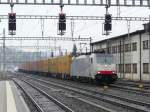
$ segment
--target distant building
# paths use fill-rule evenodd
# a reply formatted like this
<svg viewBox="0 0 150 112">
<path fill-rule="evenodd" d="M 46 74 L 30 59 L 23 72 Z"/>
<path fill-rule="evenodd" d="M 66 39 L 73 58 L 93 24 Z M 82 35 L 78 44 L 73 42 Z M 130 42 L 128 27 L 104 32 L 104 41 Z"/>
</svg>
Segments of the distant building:
<svg viewBox="0 0 150 112">
<path fill-rule="evenodd" d="M 108 39 L 92 43 L 91 42 L 92 50 L 96 52 L 105 51 L 105 52 L 113 54 L 115 58 L 114 57 L 114 62 L 115 62 L 118 75 L 118 77 L 123 78 L 134 80 L 145 80 L 150 81 L 150 46 L 149 48 L 150 43 L 149 38 L 150 38 L 150 34 L 148 31 L 149 27 L 148 29 L 147 24 L 144 25 L 144 30 L 140 30 L 130 33 L 131 34 L 126 34 L 115 37 Z"/>
</svg>

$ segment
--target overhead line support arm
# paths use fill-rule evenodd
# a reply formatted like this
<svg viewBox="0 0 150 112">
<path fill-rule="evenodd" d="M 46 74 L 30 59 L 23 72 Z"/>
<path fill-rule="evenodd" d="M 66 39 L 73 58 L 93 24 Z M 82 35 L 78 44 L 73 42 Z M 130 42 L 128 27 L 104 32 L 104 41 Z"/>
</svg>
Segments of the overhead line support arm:
<svg viewBox="0 0 150 112">
<path fill-rule="evenodd" d="M 59 19 L 59 17 L 58 16 L 54 16 L 40 15 L 16 15 L 16 19 Z M 105 17 L 103 16 L 66 16 L 66 19 L 71 20 L 105 20 Z M 112 20 L 125 21 L 149 21 L 149 17 L 112 17 Z M 8 15 L 0 15 L 0 19 L 8 19 Z"/>
</svg>

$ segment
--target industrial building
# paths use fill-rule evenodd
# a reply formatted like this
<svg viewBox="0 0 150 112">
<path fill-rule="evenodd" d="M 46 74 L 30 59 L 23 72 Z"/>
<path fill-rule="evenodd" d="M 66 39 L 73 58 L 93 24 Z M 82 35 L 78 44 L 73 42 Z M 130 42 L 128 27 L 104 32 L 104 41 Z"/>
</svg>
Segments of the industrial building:
<svg viewBox="0 0 150 112">
<path fill-rule="evenodd" d="M 114 55 L 114 63 L 116 64 L 116 68 L 118 76 L 118 77 L 128 79 L 135 80 L 150 81 L 150 65 L 149 67 L 150 59 L 150 46 L 149 48 L 150 42 L 150 33 L 148 30 L 148 28 L 149 24 L 144 24 L 144 29 L 142 30 L 140 30 L 130 33 L 114 37 L 100 41 L 99 41 L 92 43 L 91 44 L 92 50 L 95 52 L 100 52 L 104 51 L 106 53 L 110 53 Z"/>
</svg>

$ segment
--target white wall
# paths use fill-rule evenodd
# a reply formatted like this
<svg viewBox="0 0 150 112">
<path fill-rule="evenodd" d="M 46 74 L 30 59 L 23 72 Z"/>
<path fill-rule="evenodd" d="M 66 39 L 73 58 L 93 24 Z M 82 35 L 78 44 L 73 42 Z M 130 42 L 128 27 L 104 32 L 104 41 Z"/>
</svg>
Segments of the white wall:
<svg viewBox="0 0 150 112">
<path fill-rule="evenodd" d="M 133 36 L 127 37 L 125 37 L 124 40 L 124 44 L 137 42 L 137 49 L 136 51 L 132 51 L 132 43 L 131 46 L 131 52 L 124 52 L 124 64 L 128 64 L 137 63 L 137 73 L 132 73 L 132 65 L 131 68 L 131 73 L 125 73 L 124 76 L 125 78 L 133 80 L 140 80 L 140 34 L 138 34 Z M 142 80 L 149 80 L 150 82 L 150 74 L 143 74 L 143 63 L 149 63 L 149 51 L 148 49 L 144 50 L 143 49 L 143 41 L 145 40 L 149 40 L 149 35 L 147 33 L 143 33 L 141 36 L 141 70 Z M 112 41 L 110 41 L 111 46 L 116 46 L 120 45 L 120 39 L 124 39 L 122 38 L 117 38 Z M 100 44 L 96 44 L 96 47 L 94 47 L 94 50 L 97 50 L 97 48 L 101 49 L 104 48 L 105 50 L 106 46 L 106 41 L 102 42 L 104 43 L 101 42 Z M 115 61 L 116 64 L 120 64 L 120 53 L 114 53 Z M 123 64 L 123 53 L 121 53 L 121 61 Z M 120 77 L 120 74 L 122 78 L 123 77 L 123 73 L 118 73 L 118 77 Z M 118 51 L 118 48 L 117 49 Z M 124 69 L 125 71 L 125 68 Z"/>
</svg>

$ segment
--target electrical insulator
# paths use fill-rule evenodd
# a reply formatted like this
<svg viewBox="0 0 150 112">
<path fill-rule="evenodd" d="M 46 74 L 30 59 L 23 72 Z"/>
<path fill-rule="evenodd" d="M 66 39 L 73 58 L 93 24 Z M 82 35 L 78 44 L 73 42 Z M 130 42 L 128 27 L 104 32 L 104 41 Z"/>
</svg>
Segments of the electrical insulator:
<svg viewBox="0 0 150 112">
<path fill-rule="evenodd" d="M 16 30 L 16 13 L 10 13 L 8 14 L 9 18 L 8 23 L 8 27 L 10 31 Z"/>
<path fill-rule="evenodd" d="M 62 30 L 66 30 L 66 14 L 62 13 L 60 13 L 59 16 L 59 30 L 64 31 Z"/>
<path fill-rule="evenodd" d="M 112 20 L 111 14 L 106 14 L 105 17 L 105 22 L 104 27 L 105 31 L 110 31 L 112 28 L 112 22 L 111 24 Z"/>
</svg>

